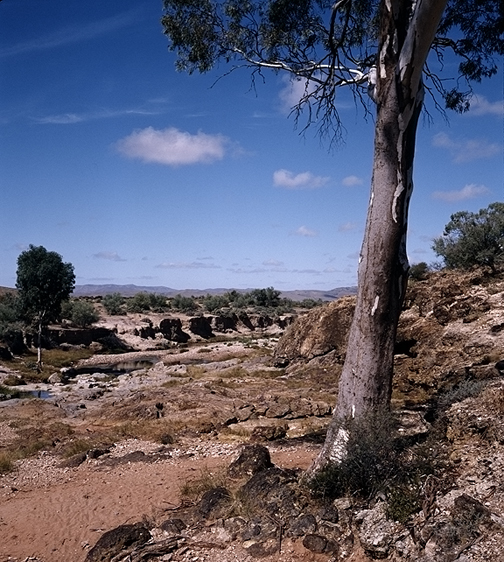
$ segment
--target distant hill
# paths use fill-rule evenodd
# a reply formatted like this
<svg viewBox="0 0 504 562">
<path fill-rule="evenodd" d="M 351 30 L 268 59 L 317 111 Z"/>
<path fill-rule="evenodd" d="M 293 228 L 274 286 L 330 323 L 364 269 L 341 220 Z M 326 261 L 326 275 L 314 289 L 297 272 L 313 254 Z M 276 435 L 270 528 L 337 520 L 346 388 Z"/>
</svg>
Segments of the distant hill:
<svg viewBox="0 0 504 562">
<path fill-rule="evenodd" d="M 126 285 L 104 284 L 105 285 L 84 284 L 86 285 L 77 285 L 74 290 L 73 296 L 102 296 L 113 293 L 119 293 L 125 297 L 132 296 L 139 292 L 145 292 L 173 296 L 179 294 L 183 296 L 191 296 L 220 295 L 232 290 L 228 288 L 198 289 L 189 289 L 179 290 L 163 286 L 140 286 L 132 284 Z M 284 298 L 289 298 L 295 301 L 300 301 L 306 299 L 329 301 L 337 299 L 343 296 L 356 294 L 356 287 L 340 287 L 328 291 L 304 290 L 283 291 L 280 295 Z M 242 293 L 249 292 L 254 289 L 237 289 L 237 292 Z"/>
</svg>

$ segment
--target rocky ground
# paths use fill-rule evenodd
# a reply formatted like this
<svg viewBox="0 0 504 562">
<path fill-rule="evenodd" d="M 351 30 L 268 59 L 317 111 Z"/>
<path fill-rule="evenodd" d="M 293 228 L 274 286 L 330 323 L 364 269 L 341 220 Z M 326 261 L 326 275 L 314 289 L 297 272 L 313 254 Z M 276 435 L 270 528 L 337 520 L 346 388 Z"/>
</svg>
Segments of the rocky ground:
<svg viewBox="0 0 504 562">
<path fill-rule="evenodd" d="M 344 341 L 354 305 L 349 297 L 308 313 L 281 335 L 281 326 L 230 331 L 208 339 L 196 335 L 185 345 L 167 345 L 139 328 L 154 327 L 162 320 L 153 316 L 149 324 L 131 316 L 121 325 L 116 318 L 104 319 L 102 327 L 111 328 L 131 351 L 120 354 L 97 353 L 52 379 L 52 384 L 24 385 L 23 390 L 35 393 L 35 398 L 0 401 L 0 454 L 23 446 L 34 448 L 14 463 L 14 470 L 0 476 L 0 560 L 54 562 L 109 560 L 247 561 L 258 558 L 279 562 L 389 559 L 432 562 L 466 562 L 501 561 L 504 550 L 504 455 L 504 384 L 495 365 L 504 353 L 504 281 L 475 273 L 454 277 L 442 272 L 411 286 L 399 329 L 393 402 L 399 418 L 397 435 L 412 441 L 403 455 L 429 458 L 431 469 L 399 490 L 404 506 L 390 485 L 365 499 L 357 495 L 335 498 L 312 496 L 301 479 L 317 452 L 335 399 L 337 381 L 345 352 Z M 14 376 L 12 362 L 1 363 L 0 379 Z"/>
</svg>

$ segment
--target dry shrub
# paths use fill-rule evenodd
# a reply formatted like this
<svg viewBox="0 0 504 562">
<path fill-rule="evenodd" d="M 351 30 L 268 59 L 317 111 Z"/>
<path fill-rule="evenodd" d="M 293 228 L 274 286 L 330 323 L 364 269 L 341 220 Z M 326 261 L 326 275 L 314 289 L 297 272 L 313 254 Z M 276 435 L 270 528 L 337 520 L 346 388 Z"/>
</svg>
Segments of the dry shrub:
<svg viewBox="0 0 504 562">
<path fill-rule="evenodd" d="M 190 377 L 194 379 L 198 379 L 203 377 L 203 376 L 207 374 L 207 372 L 205 368 L 200 366 L 194 365 L 188 365 L 186 369 L 186 375 L 184 376 Z"/>
<path fill-rule="evenodd" d="M 481 398 L 484 406 L 484 410 L 490 412 L 494 413 L 496 416 L 500 416 L 504 414 L 504 385 L 496 386 L 492 385 L 487 388 L 483 391 Z"/>
<path fill-rule="evenodd" d="M 172 421 L 168 422 L 162 419 L 147 420 L 129 421 L 115 426 L 111 432 L 111 436 L 115 435 L 114 441 L 119 439 L 128 438 L 132 438 L 164 444 L 171 444 L 176 442 L 176 433 L 182 429 L 182 423 Z"/>
<path fill-rule="evenodd" d="M 91 439 L 82 439 L 74 439 L 63 445 L 63 446 L 60 452 L 63 457 L 68 458 L 78 454 L 86 452 L 93 448 L 97 447 L 97 442 Z"/>
<path fill-rule="evenodd" d="M 220 470 L 212 472 L 205 466 L 200 472 L 197 478 L 188 481 L 183 484 L 180 489 L 180 493 L 182 497 L 192 501 L 195 501 L 200 498 L 206 492 L 218 487 L 226 487 L 227 481 L 225 470 Z"/>
<path fill-rule="evenodd" d="M 7 473 L 13 470 L 14 466 L 14 459 L 12 453 L 5 451 L 4 452 L 0 452 L 0 475 L 3 474 Z"/>
<path fill-rule="evenodd" d="M 408 446 L 406 442 L 397 437 L 397 420 L 388 412 L 375 412 L 358 420 L 349 420 L 341 425 L 348 432 L 347 455 L 340 463 L 330 463 L 309 482 L 312 491 L 319 497 L 332 498 L 350 496 L 367 501 L 379 495 L 384 495 L 387 499 L 388 508 L 387 513 L 390 518 L 404 523 L 415 512 L 421 508 L 422 500 L 422 487 L 427 476 L 440 469 L 439 458 L 434 448 L 435 443 Z"/>
</svg>

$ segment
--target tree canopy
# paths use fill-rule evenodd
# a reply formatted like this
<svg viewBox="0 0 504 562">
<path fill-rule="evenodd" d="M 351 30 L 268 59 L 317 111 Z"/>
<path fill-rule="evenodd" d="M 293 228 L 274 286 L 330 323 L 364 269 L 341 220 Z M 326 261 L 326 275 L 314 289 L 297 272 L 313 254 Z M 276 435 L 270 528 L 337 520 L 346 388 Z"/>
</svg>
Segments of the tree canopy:
<svg viewBox="0 0 504 562">
<path fill-rule="evenodd" d="M 341 86 L 350 86 L 356 97 L 363 101 L 362 94 L 368 90 L 373 98 L 376 81 L 376 69 L 380 62 L 378 51 L 381 39 L 387 30 L 380 27 L 383 2 L 376 0 L 245 0 L 164 0 L 163 28 L 171 50 L 178 52 L 177 69 L 191 73 L 210 71 L 221 60 L 233 64 L 233 68 L 250 67 L 254 77 L 264 69 L 289 72 L 294 79 L 305 81 L 304 94 L 295 110 L 298 114 L 304 107 L 308 107 L 308 123 L 318 121 L 322 128 L 341 131 L 336 101 L 337 89 Z M 498 68 L 498 56 L 504 54 L 504 16 L 500 0 L 450 0 L 431 3 L 418 24 L 425 27 L 433 9 L 446 5 L 433 40 L 426 48 L 432 48 L 436 56 L 423 69 L 426 88 L 433 93 L 440 92 L 446 107 L 462 112 L 469 109 L 471 93 L 470 82 L 494 75 Z M 440 79 L 434 68 L 443 66 L 444 58 L 449 52 L 459 60 L 458 75 L 448 82 Z M 400 40 L 404 42 L 416 9 L 415 1 L 402 2 L 399 26 Z M 418 48 L 416 36 L 407 37 L 407 49 Z"/>
<path fill-rule="evenodd" d="M 53 251 L 48 251 L 42 246 L 29 245 L 29 249 L 20 254 L 17 261 L 17 278 L 16 285 L 18 292 L 20 308 L 25 318 L 38 328 L 39 340 L 38 346 L 39 354 L 38 361 L 40 365 L 41 336 L 42 328 L 58 318 L 61 312 L 61 303 L 70 297 L 75 285 L 74 266 L 70 263 L 64 263 L 61 256 Z"/>
<path fill-rule="evenodd" d="M 489 267 L 495 273 L 499 265 L 504 264 L 504 203 L 496 202 L 475 213 L 461 211 L 452 215 L 444 230 L 443 235 L 433 240 L 433 249 L 437 255 L 442 257 L 446 266 L 450 268 L 458 268 L 467 269 L 476 265 Z"/>
</svg>

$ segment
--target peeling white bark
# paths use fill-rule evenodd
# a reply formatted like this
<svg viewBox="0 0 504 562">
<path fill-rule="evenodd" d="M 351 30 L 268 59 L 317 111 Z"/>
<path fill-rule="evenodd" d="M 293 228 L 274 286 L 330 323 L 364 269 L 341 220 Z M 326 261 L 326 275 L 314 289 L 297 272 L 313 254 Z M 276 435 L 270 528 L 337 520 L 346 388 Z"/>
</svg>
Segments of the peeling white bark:
<svg viewBox="0 0 504 562">
<path fill-rule="evenodd" d="M 398 221 L 398 210 L 399 200 L 405 188 L 401 180 L 398 180 L 398 183 L 395 192 L 394 191 L 394 196 L 392 204 L 392 218 L 395 223 L 399 222 Z M 399 212 L 400 214 L 400 209 Z"/>
<path fill-rule="evenodd" d="M 329 461 L 333 463 L 339 463 L 346 458 L 347 454 L 347 443 L 349 439 L 349 432 L 343 428 L 339 428 L 336 438 L 332 444 L 331 449 L 329 455 Z"/>
<path fill-rule="evenodd" d="M 378 307 L 379 301 L 380 299 L 378 295 L 376 295 L 373 306 L 371 312 L 371 316 L 374 316 Z"/>
</svg>

